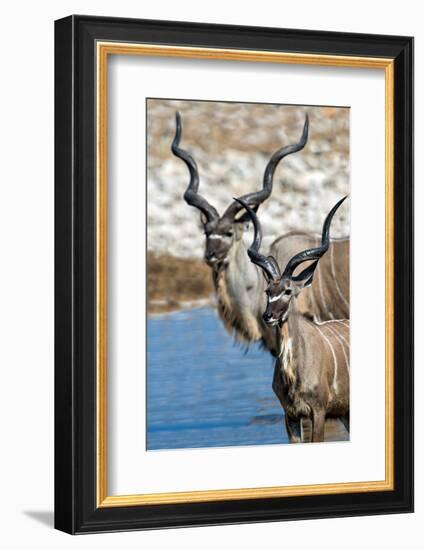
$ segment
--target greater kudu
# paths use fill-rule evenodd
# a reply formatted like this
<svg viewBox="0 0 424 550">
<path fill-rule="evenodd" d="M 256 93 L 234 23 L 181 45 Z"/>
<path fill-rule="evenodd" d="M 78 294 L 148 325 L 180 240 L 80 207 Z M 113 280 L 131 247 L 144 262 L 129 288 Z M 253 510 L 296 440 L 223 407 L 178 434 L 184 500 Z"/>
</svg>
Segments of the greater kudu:
<svg viewBox="0 0 424 550">
<path fill-rule="evenodd" d="M 248 261 L 246 254 L 247 248 L 243 240 L 244 227 L 249 219 L 247 215 L 237 216 L 242 208 L 236 201 L 232 202 L 221 217 L 216 209 L 203 197 L 199 194 L 199 172 L 195 161 L 191 155 L 180 147 L 181 133 L 181 115 L 176 112 L 176 132 L 171 148 L 174 155 L 184 161 L 190 173 L 190 182 L 183 196 L 186 202 L 200 210 L 206 239 L 204 260 L 212 267 L 213 280 L 218 302 L 218 310 L 220 317 L 228 331 L 238 339 L 246 343 L 262 340 L 265 346 L 275 354 L 276 350 L 274 332 L 263 321 L 262 317 L 265 301 L 265 284 L 260 271 Z M 316 287 L 309 294 L 304 296 L 301 309 L 304 314 L 317 319 L 349 317 L 349 263 L 348 258 L 349 240 L 334 240 L 331 245 L 329 261 L 318 274 Z M 271 196 L 273 184 L 273 176 L 280 161 L 288 155 L 302 150 L 308 139 L 309 120 L 306 115 L 302 135 L 298 143 L 281 148 L 273 154 L 264 171 L 262 190 L 242 196 L 244 201 L 257 210 L 260 204 Z M 293 253 L 303 247 L 314 246 L 317 241 L 317 236 L 301 232 L 292 232 L 275 240 L 270 249 L 271 254 L 282 263 L 288 260 Z"/>
<path fill-rule="evenodd" d="M 288 434 L 291 442 L 302 442 L 301 423 L 302 419 L 310 419 L 312 423 L 312 442 L 323 441 L 325 421 L 327 417 L 339 418 L 349 431 L 349 320 L 334 320 L 321 323 L 310 320 L 300 313 L 298 307 L 298 300 L 303 290 L 312 284 L 314 273 L 320 260 L 328 250 L 330 245 L 329 232 L 332 218 L 346 197 L 334 206 L 325 219 L 320 245 L 297 253 L 287 263 L 282 272 L 274 256 L 265 256 L 259 252 L 262 239 L 261 226 L 256 214 L 243 199 L 238 199 L 250 215 L 254 225 L 254 240 L 248 251 L 251 262 L 261 268 L 267 280 L 267 307 L 262 317 L 267 325 L 276 327 L 280 347 L 274 370 L 273 388 L 285 411 L 285 420 Z M 306 262 L 309 264 L 294 276 L 295 269 Z"/>
</svg>

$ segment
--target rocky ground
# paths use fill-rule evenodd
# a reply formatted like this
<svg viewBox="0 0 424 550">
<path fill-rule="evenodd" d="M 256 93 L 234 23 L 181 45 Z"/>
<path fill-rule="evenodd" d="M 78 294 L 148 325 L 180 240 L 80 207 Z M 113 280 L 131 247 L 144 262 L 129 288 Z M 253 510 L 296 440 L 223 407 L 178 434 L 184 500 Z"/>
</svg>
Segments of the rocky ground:
<svg viewBox="0 0 424 550">
<path fill-rule="evenodd" d="M 159 268 L 174 258 L 174 268 L 179 259 L 193 259 L 190 271 L 199 298 L 203 298 L 210 289 L 210 276 L 207 284 L 199 283 L 205 276 L 206 271 L 200 267 L 204 248 L 204 238 L 199 219 L 199 211 L 183 202 L 183 194 L 190 179 L 184 162 L 172 155 L 170 148 L 175 131 L 175 111 L 179 110 L 182 117 L 183 130 L 181 144 L 196 160 L 200 175 L 200 192 L 221 214 L 234 197 L 260 188 L 265 167 L 273 152 L 285 145 L 297 142 L 301 135 L 306 111 L 310 116 L 309 142 L 302 151 L 287 157 L 280 164 L 274 176 L 273 196 L 260 208 L 260 218 L 265 236 L 272 238 L 294 229 L 320 232 L 325 216 L 337 200 L 349 192 L 349 108 L 291 106 L 162 100 L 151 99 L 147 106 L 148 155 L 147 185 L 148 195 L 148 249 L 152 253 L 149 257 L 149 295 L 156 304 L 163 272 Z M 334 219 L 331 232 L 334 237 L 349 236 L 349 203 L 347 202 Z M 178 271 L 182 278 L 171 301 L 177 300 L 187 264 L 183 263 Z M 173 308 L 158 304 L 154 309 L 159 310 Z M 189 290 L 189 299 L 194 297 Z"/>
</svg>

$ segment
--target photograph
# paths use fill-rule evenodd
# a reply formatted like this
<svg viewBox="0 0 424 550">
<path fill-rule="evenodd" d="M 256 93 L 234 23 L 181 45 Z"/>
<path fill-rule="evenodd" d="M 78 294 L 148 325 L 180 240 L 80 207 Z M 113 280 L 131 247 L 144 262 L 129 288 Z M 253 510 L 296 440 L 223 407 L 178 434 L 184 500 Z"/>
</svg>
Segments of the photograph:
<svg viewBox="0 0 424 550">
<path fill-rule="evenodd" d="M 349 367 L 350 223 L 350 108 L 341 106 L 293 105 L 158 98 L 146 98 L 147 263 L 147 336 L 146 451 L 217 447 L 349 441 L 350 401 Z"/>
</svg>

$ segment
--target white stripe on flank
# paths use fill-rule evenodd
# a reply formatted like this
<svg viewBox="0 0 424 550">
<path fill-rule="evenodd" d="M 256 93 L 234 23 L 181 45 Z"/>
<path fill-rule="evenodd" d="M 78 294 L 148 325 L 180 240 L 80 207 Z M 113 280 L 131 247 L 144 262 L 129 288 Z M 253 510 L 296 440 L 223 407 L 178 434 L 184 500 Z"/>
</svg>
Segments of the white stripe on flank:
<svg viewBox="0 0 424 550">
<path fill-rule="evenodd" d="M 334 245 L 330 245 L 330 250 L 331 270 L 331 271 L 333 279 L 335 283 L 336 289 L 340 297 L 343 301 L 346 307 L 349 308 L 349 305 L 342 292 L 341 292 L 335 272 L 334 263 Z"/>
<path fill-rule="evenodd" d="M 330 348 L 333 357 L 334 365 L 334 374 L 333 381 L 332 385 L 335 392 L 337 393 L 338 388 L 337 383 L 338 367 L 337 358 L 333 347 L 330 341 L 327 337 L 322 331 L 319 327 L 318 325 L 314 324 L 315 327 L 327 343 Z"/>
<path fill-rule="evenodd" d="M 318 279 L 319 287 L 319 291 L 321 295 L 321 300 L 324 307 L 324 311 L 328 311 L 328 313 L 333 320 L 334 318 L 334 317 L 330 310 L 329 310 L 327 306 L 327 302 L 325 301 L 323 288 L 322 287 L 322 272 L 323 271 L 319 270 L 319 275 Z"/>
<path fill-rule="evenodd" d="M 314 285 L 309 286 L 309 290 L 311 301 L 312 316 L 314 320 L 318 319 L 319 312 L 314 293 Z"/>
<path fill-rule="evenodd" d="M 340 337 L 349 348 L 350 346 L 350 342 L 349 338 L 347 339 L 346 340 L 345 336 L 340 332 L 338 333 Z M 349 328 L 349 325 L 347 325 L 347 326 L 342 323 L 341 322 L 341 326 L 346 329 L 347 328 Z"/>
<path fill-rule="evenodd" d="M 327 327 L 329 330 L 340 344 L 342 348 L 343 353 L 348 371 L 350 374 L 350 366 L 348 358 L 345 350 L 344 343 L 346 343 L 346 342 L 342 336 L 335 330 L 329 326 Z"/>
<path fill-rule="evenodd" d="M 343 323 L 344 321 L 345 320 L 341 320 L 331 319 L 333 320 L 328 320 L 320 322 L 316 321 L 314 322 L 319 325 L 324 325 L 328 323 Z"/>
</svg>

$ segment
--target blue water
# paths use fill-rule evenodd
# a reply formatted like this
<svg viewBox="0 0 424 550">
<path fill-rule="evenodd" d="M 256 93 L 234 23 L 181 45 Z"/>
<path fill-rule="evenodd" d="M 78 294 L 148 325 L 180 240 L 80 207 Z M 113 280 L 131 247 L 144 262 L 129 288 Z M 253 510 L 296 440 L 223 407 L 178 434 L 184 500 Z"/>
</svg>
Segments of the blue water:
<svg viewBox="0 0 424 550">
<path fill-rule="evenodd" d="M 247 352 L 233 341 L 232 337 L 226 332 L 213 309 L 205 307 L 155 316 L 148 319 L 147 424 L 147 450 L 251 445 L 279 444 L 288 442 L 283 420 L 283 411 L 271 388 L 274 361 L 268 352 L 261 350 L 258 345 L 251 346 Z"/>
</svg>

